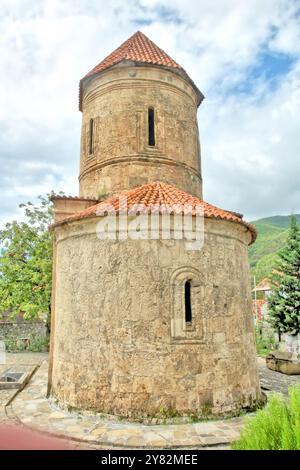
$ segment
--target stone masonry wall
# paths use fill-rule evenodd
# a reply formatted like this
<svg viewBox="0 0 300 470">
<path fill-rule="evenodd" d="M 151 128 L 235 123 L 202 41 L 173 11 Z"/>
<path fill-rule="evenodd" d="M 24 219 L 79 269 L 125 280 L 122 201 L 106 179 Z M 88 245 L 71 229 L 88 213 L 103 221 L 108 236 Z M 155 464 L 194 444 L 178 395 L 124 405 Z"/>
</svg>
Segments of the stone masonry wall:
<svg viewBox="0 0 300 470">
<path fill-rule="evenodd" d="M 21 339 L 28 339 L 30 336 L 35 335 L 42 336 L 46 336 L 47 332 L 46 324 L 43 322 L 11 322 L 5 321 L 7 322 L 0 322 L 0 339 L 8 338 Z"/>
<path fill-rule="evenodd" d="M 244 407 L 254 406 L 261 397 L 257 372 L 248 263 L 248 245 L 251 235 L 241 224 L 205 218 L 205 243 L 202 251 L 186 251 L 183 240 L 155 240 L 99 241 L 94 233 L 98 219 L 94 218 L 57 227 L 55 231 L 57 256 L 54 328 L 52 332 L 54 345 L 51 394 L 64 406 L 90 409 L 129 417 L 156 416 L 163 410 L 181 415 L 211 411 L 215 414 L 229 413 Z M 191 279 L 193 323 L 187 326 L 184 320 L 184 283 Z"/>
<path fill-rule="evenodd" d="M 137 186 L 147 182 L 159 180 L 172 184 L 202 198 L 202 188 L 199 140 L 197 118 L 197 96 L 195 91 L 186 79 L 160 67 L 154 67 L 122 65 L 107 71 L 93 78 L 84 90 L 81 144 L 80 185 L 80 195 L 84 197 L 97 197 L 107 195 Z M 148 146 L 148 107 L 154 108 L 155 124 L 155 146 Z M 93 119 L 93 153 L 89 154 L 90 128 L 90 119 Z"/>
</svg>

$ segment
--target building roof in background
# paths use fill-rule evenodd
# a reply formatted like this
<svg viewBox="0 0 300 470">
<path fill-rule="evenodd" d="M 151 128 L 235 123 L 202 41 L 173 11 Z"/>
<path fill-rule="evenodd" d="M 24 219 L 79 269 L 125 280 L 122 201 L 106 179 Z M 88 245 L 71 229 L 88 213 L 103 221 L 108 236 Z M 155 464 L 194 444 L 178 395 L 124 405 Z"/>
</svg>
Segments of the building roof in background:
<svg viewBox="0 0 300 470">
<path fill-rule="evenodd" d="M 261 280 L 253 290 L 253 292 L 262 291 L 271 291 L 272 289 L 271 284 L 269 280 L 270 279 L 265 278 Z"/>
</svg>

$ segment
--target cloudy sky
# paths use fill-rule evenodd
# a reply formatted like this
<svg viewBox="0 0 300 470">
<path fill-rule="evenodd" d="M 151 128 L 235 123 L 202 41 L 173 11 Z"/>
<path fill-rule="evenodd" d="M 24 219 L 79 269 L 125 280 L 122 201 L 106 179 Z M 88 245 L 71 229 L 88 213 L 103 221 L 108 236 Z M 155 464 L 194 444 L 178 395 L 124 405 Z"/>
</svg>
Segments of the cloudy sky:
<svg viewBox="0 0 300 470">
<path fill-rule="evenodd" d="M 205 200 L 226 209 L 243 212 L 248 219 L 279 214 L 300 213 L 300 0 L 171 0 L 0 0 L 0 151 L 1 223 L 19 216 L 17 205 L 52 190 L 62 190 L 71 195 L 77 195 L 81 114 L 78 110 L 78 82 L 82 76 L 138 29 L 142 31 L 184 67 L 206 97 L 199 110 L 199 117 Z"/>
</svg>

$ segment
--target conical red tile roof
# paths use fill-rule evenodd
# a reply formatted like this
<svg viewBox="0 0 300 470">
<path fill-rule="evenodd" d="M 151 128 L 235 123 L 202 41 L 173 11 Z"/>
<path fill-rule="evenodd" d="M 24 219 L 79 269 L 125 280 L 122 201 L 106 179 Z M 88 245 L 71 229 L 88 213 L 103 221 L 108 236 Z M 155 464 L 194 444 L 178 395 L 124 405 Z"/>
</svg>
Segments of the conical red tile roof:
<svg viewBox="0 0 300 470">
<path fill-rule="evenodd" d="M 171 185 L 161 182 L 152 182 L 123 192 L 98 203 L 86 209 L 52 225 L 53 227 L 85 218 L 113 213 L 117 214 L 132 210 L 136 212 L 137 208 L 140 213 L 158 213 L 163 214 L 167 213 L 186 214 L 190 214 L 194 215 L 199 214 L 199 209 L 202 209 L 206 218 L 212 218 L 240 223 L 247 227 L 252 233 L 252 242 L 254 242 L 256 235 L 255 227 L 243 220 L 242 215 L 221 209 L 210 204 Z"/>
<path fill-rule="evenodd" d="M 129 60 L 134 62 L 158 65 L 169 67 L 173 69 L 177 69 L 182 71 L 201 96 L 198 102 L 200 102 L 203 97 L 194 83 L 188 76 L 184 69 L 144 34 L 140 31 L 138 31 L 123 43 L 90 71 L 81 79 L 80 84 L 79 109 L 82 110 L 82 85 L 84 80 L 124 60 Z"/>
<path fill-rule="evenodd" d="M 138 31 L 124 42 L 114 51 L 110 54 L 88 73 L 85 77 L 93 75 L 123 60 L 130 60 L 136 62 L 148 63 L 166 66 L 181 69 L 183 68 L 177 63 L 167 54 L 148 38 L 146 35 L 139 31 Z"/>
</svg>

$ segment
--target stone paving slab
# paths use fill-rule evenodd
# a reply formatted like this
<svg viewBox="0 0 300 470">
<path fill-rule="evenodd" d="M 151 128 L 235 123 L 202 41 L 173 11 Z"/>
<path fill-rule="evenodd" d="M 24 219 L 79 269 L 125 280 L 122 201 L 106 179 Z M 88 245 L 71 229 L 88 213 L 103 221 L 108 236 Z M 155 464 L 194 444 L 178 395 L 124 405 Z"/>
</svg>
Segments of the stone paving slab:
<svg viewBox="0 0 300 470">
<path fill-rule="evenodd" d="M 122 421 L 115 421 L 105 418 L 99 414 L 88 412 L 81 413 L 65 411 L 59 408 L 46 398 L 47 372 L 48 372 L 47 361 L 44 361 L 25 389 L 16 396 L 13 401 L 6 409 L 8 418 L 18 421 L 31 428 L 57 436 L 67 438 L 84 443 L 91 448 L 116 449 L 180 449 L 227 448 L 231 441 L 237 438 L 243 425 L 243 418 L 238 418 L 206 422 L 191 423 L 187 424 L 147 425 Z"/>
<path fill-rule="evenodd" d="M 6 353 L 6 360 L 4 364 L 2 362 L 0 365 L 0 375 L 7 369 L 15 366 L 20 367 L 24 370 L 24 368 L 31 369 L 36 366 L 38 366 L 47 358 L 48 354 L 46 353 L 35 353 L 28 352 L 24 353 Z M 13 398 L 18 392 L 15 388 L 10 390 L 0 390 L 0 423 L 7 419 L 5 411 L 5 407 Z"/>
<path fill-rule="evenodd" d="M 23 352 L 20 352 L 16 353 L 6 353 L 6 360 L 5 364 L 0 364 L 0 371 L 10 366 L 19 365 L 37 365 L 41 364 L 44 360 L 48 358 L 48 353 Z"/>
<path fill-rule="evenodd" d="M 9 355 L 6 367 L 11 364 L 20 364 L 25 363 L 40 366 L 28 385 L 14 397 L 12 402 L 8 405 L 12 398 L 9 391 L 0 391 L 0 421 L 6 417 L 33 429 L 62 438 L 76 441 L 82 448 L 97 449 L 200 449 L 204 450 L 215 449 L 229 449 L 230 442 L 238 438 L 245 421 L 244 417 L 213 421 L 179 424 L 143 424 L 126 422 L 106 417 L 102 415 L 89 412 L 70 412 L 61 409 L 46 398 L 47 374 L 48 370 L 46 355 L 34 354 L 30 355 Z M 264 359 L 259 358 L 258 361 L 261 384 L 268 391 L 279 391 L 287 395 L 288 387 L 295 383 L 300 383 L 300 376 L 289 376 L 267 369 Z"/>
</svg>

